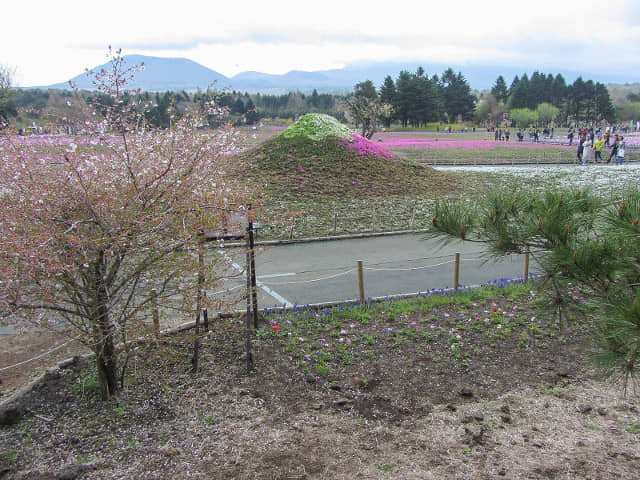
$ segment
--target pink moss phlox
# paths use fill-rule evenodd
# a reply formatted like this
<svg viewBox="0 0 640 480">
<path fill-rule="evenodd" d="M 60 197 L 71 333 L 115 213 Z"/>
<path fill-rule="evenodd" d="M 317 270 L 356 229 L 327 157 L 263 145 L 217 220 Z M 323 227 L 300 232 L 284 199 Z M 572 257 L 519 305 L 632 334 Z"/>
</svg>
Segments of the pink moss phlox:
<svg viewBox="0 0 640 480">
<path fill-rule="evenodd" d="M 381 147 L 367 139 L 357 134 L 351 134 L 351 140 L 347 139 L 339 139 L 351 150 L 357 152 L 358 155 L 372 155 L 383 158 L 394 159 L 394 155 L 384 148 Z"/>
</svg>

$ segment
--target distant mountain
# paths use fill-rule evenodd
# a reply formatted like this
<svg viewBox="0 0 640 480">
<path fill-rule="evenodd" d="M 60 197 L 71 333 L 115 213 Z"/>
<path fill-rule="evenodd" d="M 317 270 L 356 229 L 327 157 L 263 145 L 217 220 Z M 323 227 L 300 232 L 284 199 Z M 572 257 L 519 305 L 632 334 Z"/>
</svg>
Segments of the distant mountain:
<svg viewBox="0 0 640 480">
<path fill-rule="evenodd" d="M 132 89 L 141 89 L 147 91 L 177 91 L 181 90 L 192 91 L 199 88 L 204 89 L 215 83 L 216 88 L 229 87 L 229 79 L 223 75 L 186 58 L 166 58 L 136 55 L 127 55 L 123 57 L 124 63 L 129 66 L 144 64 L 144 69 L 136 73 L 133 82 L 128 85 Z M 94 89 L 91 77 L 84 72 L 70 80 L 80 89 Z M 48 88 L 69 89 L 69 82 L 52 85 Z M 91 69 L 93 71 L 110 68 L 107 63 Z"/>
<path fill-rule="evenodd" d="M 146 91 L 193 91 L 199 89 L 203 90 L 212 85 L 217 89 L 228 89 L 243 92 L 280 94 L 292 91 L 310 92 L 315 89 L 319 92 L 343 93 L 352 91 L 355 84 L 370 79 L 377 87 L 381 86 L 386 76 L 391 76 L 395 81 L 402 70 L 414 72 L 421 66 L 427 76 L 440 75 L 450 66 L 455 72 L 461 72 L 472 88 L 477 90 L 490 89 L 499 75 L 503 76 L 509 86 L 515 76 L 530 75 L 537 70 L 543 73 L 556 75 L 560 72 L 568 83 L 572 83 L 578 76 L 605 84 L 635 82 L 637 78 L 615 75 L 595 74 L 587 72 L 553 71 L 532 67 L 524 68 L 508 66 L 437 64 L 425 62 L 372 62 L 351 64 L 342 69 L 336 69 L 310 72 L 294 70 L 282 75 L 276 75 L 257 72 L 242 72 L 230 78 L 188 59 L 182 58 L 165 58 L 136 55 L 126 55 L 123 60 L 130 65 L 144 63 L 145 69 L 137 74 L 130 88 L 139 88 Z M 93 85 L 86 73 L 75 77 L 71 80 L 81 89 L 92 89 Z M 70 85 L 66 82 L 44 88 L 53 88 L 68 89 Z M 104 64 L 93 69 L 107 68 L 109 64 Z"/>
</svg>

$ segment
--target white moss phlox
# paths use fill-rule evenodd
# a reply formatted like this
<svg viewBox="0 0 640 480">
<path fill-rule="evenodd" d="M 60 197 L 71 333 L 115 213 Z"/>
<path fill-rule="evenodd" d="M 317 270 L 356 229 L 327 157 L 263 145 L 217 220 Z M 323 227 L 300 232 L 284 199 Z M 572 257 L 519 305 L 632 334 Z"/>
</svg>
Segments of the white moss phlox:
<svg viewBox="0 0 640 480">
<path fill-rule="evenodd" d="M 278 136 L 285 138 L 304 137 L 314 141 L 321 141 L 327 138 L 332 137 L 351 139 L 351 135 L 352 131 L 330 115 L 313 113 L 307 114 L 300 118 L 296 123 L 280 133 Z"/>
</svg>

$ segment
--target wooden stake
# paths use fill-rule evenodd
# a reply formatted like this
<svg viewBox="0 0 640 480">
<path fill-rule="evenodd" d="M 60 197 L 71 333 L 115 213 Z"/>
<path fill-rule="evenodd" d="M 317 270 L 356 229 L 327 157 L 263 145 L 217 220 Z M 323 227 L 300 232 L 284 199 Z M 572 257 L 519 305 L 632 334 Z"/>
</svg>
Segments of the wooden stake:
<svg viewBox="0 0 640 480">
<path fill-rule="evenodd" d="M 357 263 L 358 276 L 359 292 L 360 301 L 363 302 L 365 301 L 364 285 L 363 272 L 363 261 L 359 260 Z"/>
<path fill-rule="evenodd" d="M 159 314 L 157 296 L 157 291 L 154 287 L 151 291 L 152 314 L 153 324 L 153 331 L 155 336 L 157 337 L 160 331 L 159 320 Z"/>
<path fill-rule="evenodd" d="M 455 256 L 454 280 L 454 290 L 457 290 L 459 287 L 459 280 L 460 260 L 460 253 L 456 253 Z"/>
<path fill-rule="evenodd" d="M 252 304 L 251 297 L 251 272 L 250 246 L 250 241 L 247 227 L 246 252 L 246 265 L 245 269 L 246 275 L 246 296 L 245 339 L 246 361 L 247 371 L 250 372 L 253 370 L 252 341 L 252 321 L 251 308 Z"/>
</svg>

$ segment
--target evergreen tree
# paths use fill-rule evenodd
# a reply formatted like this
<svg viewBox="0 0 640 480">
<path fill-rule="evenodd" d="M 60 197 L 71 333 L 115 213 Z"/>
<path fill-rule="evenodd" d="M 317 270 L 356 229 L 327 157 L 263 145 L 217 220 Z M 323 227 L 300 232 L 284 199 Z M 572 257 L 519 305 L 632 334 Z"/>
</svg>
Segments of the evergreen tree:
<svg viewBox="0 0 640 480">
<path fill-rule="evenodd" d="M 402 127 L 407 127 L 409 122 L 410 115 L 413 103 L 411 88 L 411 74 L 407 71 L 401 71 L 396 81 L 396 100 L 393 104 L 396 117 L 401 123 Z"/>
<path fill-rule="evenodd" d="M 245 105 L 241 97 L 238 97 L 233 103 L 231 107 L 231 113 L 235 114 L 239 114 L 241 115 L 247 112 L 246 111 Z"/>
<path fill-rule="evenodd" d="M 475 96 L 471 93 L 471 89 L 461 72 L 456 74 L 450 67 L 443 74 L 440 80 L 443 93 L 443 100 L 445 112 L 447 113 L 450 121 L 455 121 L 459 116 L 464 120 L 472 120 L 475 109 Z"/>
<path fill-rule="evenodd" d="M 396 91 L 395 84 L 391 76 L 388 75 L 384 80 L 383 85 L 379 88 L 380 99 L 382 103 L 391 104 L 395 109 L 396 95 Z M 392 114 L 381 119 L 386 127 L 389 128 L 393 119 L 395 115 L 393 112 Z"/>
<path fill-rule="evenodd" d="M 530 109 L 536 109 L 537 105 L 546 101 L 547 101 L 545 94 L 546 80 L 546 75 L 539 72 L 535 71 L 532 75 L 529 81 L 529 87 L 527 93 L 527 102 L 526 107 Z"/>
<path fill-rule="evenodd" d="M 557 74 L 553 81 L 551 90 L 551 94 L 550 103 L 560 108 L 561 108 L 566 101 L 567 91 L 567 86 L 566 81 L 561 74 Z"/>
<path fill-rule="evenodd" d="M 247 124 L 250 125 L 257 123 L 260 117 L 258 110 L 253 102 L 251 98 L 249 98 L 245 106 L 246 110 L 245 119 Z"/>
<path fill-rule="evenodd" d="M 596 120 L 600 120 L 603 119 L 611 123 L 615 122 L 616 118 L 616 111 L 606 86 L 598 82 L 595 86 L 595 102 Z"/>
<path fill-rule="evenodd" d="M 502 102 L 506 102 L 508 97 L 508 91 L 506 83 L 504 78 L 501 74 L 496 80 L 491 90 L 491 94 L 495 97 L 495 99 Z"/>
<path fill-rule="evenodd" d="M 552 296 L 550 304 L 557 310 L 560 327 L 564 326 L 564 306 L 573 301 L 570 289 L 579 284 L 584 285 L 600 299 L 600 314 L 597 320 L 595 338 L 599 345 L 599 353 L 594 357 L 606 373 L 623 375 L 625 381 L 636 375 L 640 356 L 640 295 L 634 287 L 640 283 L 640 230 L 637 223 L 640 213 L 640 190 L 626 191 L 620 202 L 613 206 L 587 191 L 571 190 L 567 191 L 527 192 L 495 191 L 487 195 L 484 202 L 469 202 L 465 199 L 437 201 L 431 227 L 434 234 L 446 233 L 452 236 L 486 243 L 496 255 L 530 252 L 543 272 L 544 280 L 541 287 Z"/>
<path fill-rule="evenodd" d="M 316 89 L 314 89 L 310 98 L 309 97 L 309 102 L 312 107 L 317 108 L 319 105 L 319 97 L 318 93 Z"/>
<path fill-rule="evenodd" d="M 511 87 L 508 102 L 509 108 L 528 108 L 529 102 L 529 80 L 526 72 L 521 78 L 516 81 L 517 77 Z"/>
<path fill-rule="evenodd" d="M 378 94 L 374 85 L 371 80 L 366 80 L 355 85 L 354 92 L 355 96 L 363 97 L 368 98 L 372 100 L 378 99 Z"/>
</svg>

